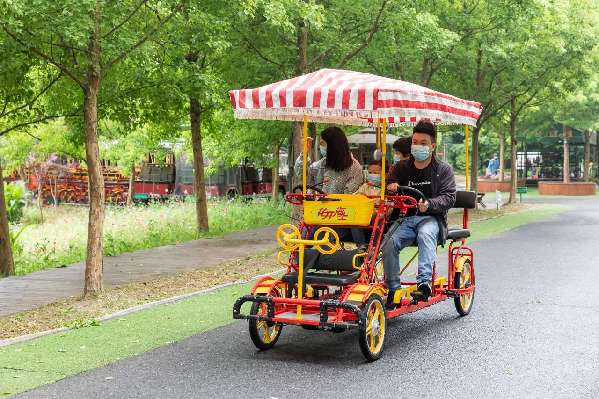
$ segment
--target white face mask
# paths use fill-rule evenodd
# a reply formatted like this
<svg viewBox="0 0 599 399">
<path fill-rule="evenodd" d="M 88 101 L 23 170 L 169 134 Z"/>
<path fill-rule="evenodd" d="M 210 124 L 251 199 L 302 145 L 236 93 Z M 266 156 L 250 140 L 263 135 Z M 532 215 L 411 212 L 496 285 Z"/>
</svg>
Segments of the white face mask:
<svg viewBox="0 0 599 399">
<path fill-rule="evenodd" d="M 412 145 L 411 148 L 411 152 L 414 157 L 414 159 L 418 161 L 422 161 L 426 160 L 430 156 L 431 150 L 429 146 L 423 145 Z"/>
</svg>

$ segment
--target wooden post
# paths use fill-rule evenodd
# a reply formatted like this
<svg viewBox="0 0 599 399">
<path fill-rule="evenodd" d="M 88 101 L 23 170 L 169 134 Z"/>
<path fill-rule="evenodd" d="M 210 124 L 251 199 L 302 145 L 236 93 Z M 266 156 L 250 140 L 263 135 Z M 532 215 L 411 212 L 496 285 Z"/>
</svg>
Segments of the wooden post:
<svg viewBox="0 0 599 399">
<path fill-rule="evenodd" d="M 500 146 L 499 150 L 500 152 L 499 156 L 500 164 L 499 169 L 500 167 L 500 172 L 499 181 L 503 183 L 505 176 L 504 170 L 505 166 L 505 135 L 503 130 L 500 130 L 498 134 L 499 136 L 499 142 Z"/>
<path fill-rule="evenodd" d="M 572 133 L 571 128 L 569 128 L 564 125 L 563 128 L 563 182 L 567 184 L 570 183 L 569 157 L 569 140 Z"/>
<path fill-rule="evenodd" d="M 583 176 L 583 180 L 587 183 L 590 179 L 590 172 L 589 174 L 590 165 L 591 151 L 590 144 L 591 132 L 592 131 L 588 130 L 584 132 L 585 141 L 584 148 L 584 159 L 583 166 L 584 164 Z"/>
<path fill-rule="evenodd" d="M 274 160 L 272 171 L 272 201 L 277 203 L 278 199 L 279 189 L 278 190 L 279 182 L 279 177 L 278 173 L 279 167 L 279 160 L 280 144 L 277 140 L 273 147 L 273 162 Z"/>
</svg>

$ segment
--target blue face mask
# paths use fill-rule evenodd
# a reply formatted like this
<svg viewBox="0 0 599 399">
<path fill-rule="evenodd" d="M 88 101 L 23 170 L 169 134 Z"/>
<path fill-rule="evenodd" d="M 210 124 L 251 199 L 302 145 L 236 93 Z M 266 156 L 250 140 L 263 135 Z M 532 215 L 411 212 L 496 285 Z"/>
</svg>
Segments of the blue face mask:
<svg viewBox="0 0 599 399">
<path fill-rule="evenodd" d="M 415 159 L 415 160 L 419 161 L 423 161 L 427 159 L 430 155 L 431 151 L 429 146 L 421 145 L 412 145 L 411 148 L 411 152 Z"/>
<path fill-rule="evenodd" d="M 367 179 L 372 185 L 379 186 L 381 185 L 381 176 L 376 174 L 368 174 Z"/>
<path fill-rule="evenodd" d="M 401 160 L 401 156 L 399 155 L 394 155 L 393 159 L 395 163 L 396 162 L 402 161 Z"/>
<path fill-rule="evenodd" d="M 319 150 L 322 157 L 326 157 L 327 155 L 327 147 L 319 147 Z"/>
</svg>

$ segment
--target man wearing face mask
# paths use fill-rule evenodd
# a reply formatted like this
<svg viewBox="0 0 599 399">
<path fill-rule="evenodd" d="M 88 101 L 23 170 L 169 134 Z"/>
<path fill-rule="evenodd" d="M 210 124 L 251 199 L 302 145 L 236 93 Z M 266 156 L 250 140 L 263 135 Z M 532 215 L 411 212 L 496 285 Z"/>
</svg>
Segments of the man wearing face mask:
<svg viewBox="0 0 599 399">
<path fill-rule="evenodd" d="M 418 289 L 411 295 L 416 301 L 425 301 L 430 297 L 432 289 L 432 268 L 436 258 L 436 247 L 439 242 L 443 243 L 447 236 L 447 211 L 455 204 L 456 192 L 454 175 L 451 166 L 435 157 L 436 139 L 436 129 L 433 123 L 427 119 L 423 119 L 414 127 L 411 143 L 411 157 L 407 160 L 400 161 L 390 173 L 388 179 L 387 191 L 396 192 L 400 186 L 406 186 L 418 189 L 426 196 L 426 200 L 420 199 L 418 203 L 418 210 L 406 217 L 383 249 L 383 256 L 386 280 L 389 291 L 387 302 L 391 307 L 395 290 L 401 288 L 400 279 L 399 251 L 408 246 L 417 243 L 419 251 L 417 280 Z"/>
</svg>

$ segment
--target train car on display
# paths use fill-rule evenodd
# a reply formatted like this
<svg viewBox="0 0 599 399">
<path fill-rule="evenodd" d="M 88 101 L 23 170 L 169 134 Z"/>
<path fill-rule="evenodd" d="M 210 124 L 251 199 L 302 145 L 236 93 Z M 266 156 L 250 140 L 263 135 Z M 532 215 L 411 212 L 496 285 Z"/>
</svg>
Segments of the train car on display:
<svg viewBox="0 0 599 399">
<path fill-rule="evenodd" d="M 206 177 L 206 190 L 208 197 L 218 197 L 225 196 L 229 198 L 233 198 L 237 196 L 268 196 L 272 194 L 273 187 L 272 168 L 256 168 L 249 162 L 245 162 L 237 167 L 229 167 L 219 166 L 216 173 Z M 287 191 L 287 184 L 285 176 L 279 176 L 278 193 L 283 197 Z"/>
<path fill-rule="evenodd" d="M 174 153 L 167 153 L 165 157 L 160 159 L 150 153 L 137 169 L 136 167 L 133 182 L 133 200 L 137 202 L 145 202 L 184 198 L 195 194 L 194 182 L 195 174 L 191 164 L 184 156 L 176 157 Z M 88 182 L 87 169 L 75 160 L 54 156 L 45 161 L 33 164 L 24 169 L 27 189 L 37 197 L 41 195 L 45 203 L 88 203 Z M 246 196 L 271 196 L 273 185 L 271 168 L 255 168 L 250 161 L 245 161 L 237 167 L 218 166 L 215 173 L 205 176 L 207 198 Z M 102 161 L 103 174 L 105 183 L 105 197 L 107 203 L 120 204 L 126 203 L 129 192 L 130 178 L 124 175 L 108 161 Z M 279 176 L 278 191 L 283 196 L 288 189 L 285 176 Z"/>
</svg>

